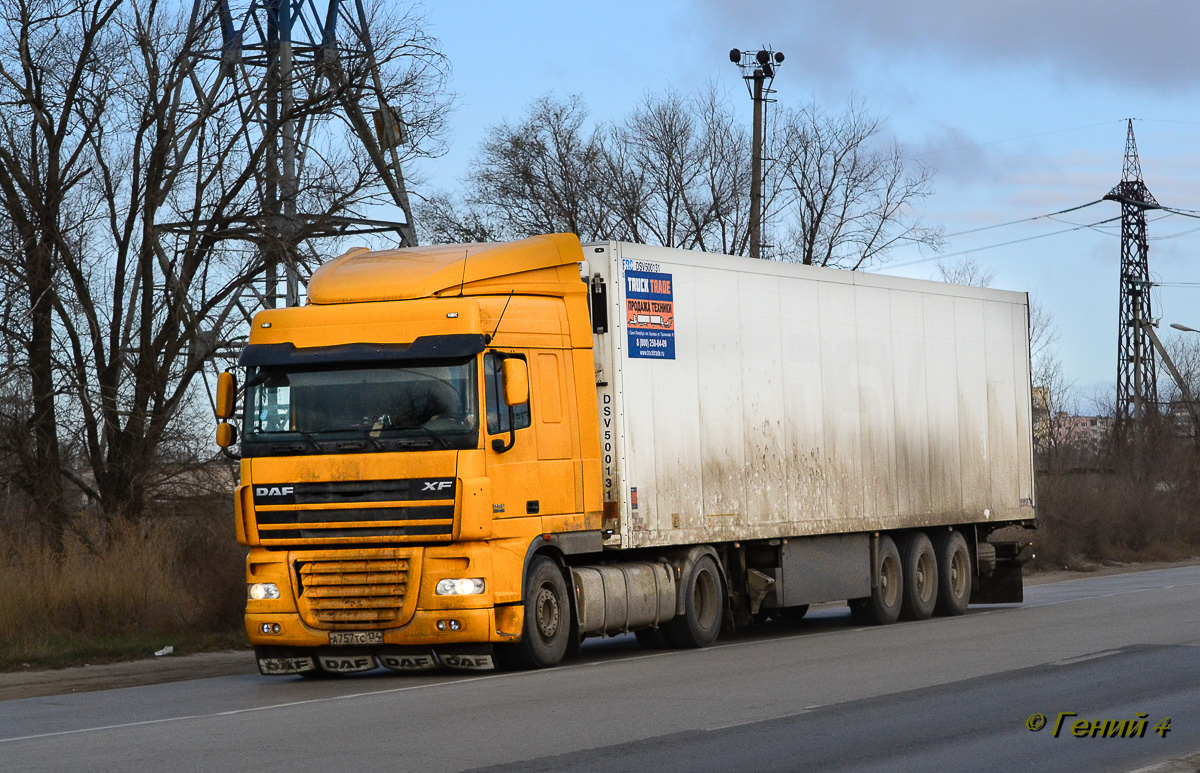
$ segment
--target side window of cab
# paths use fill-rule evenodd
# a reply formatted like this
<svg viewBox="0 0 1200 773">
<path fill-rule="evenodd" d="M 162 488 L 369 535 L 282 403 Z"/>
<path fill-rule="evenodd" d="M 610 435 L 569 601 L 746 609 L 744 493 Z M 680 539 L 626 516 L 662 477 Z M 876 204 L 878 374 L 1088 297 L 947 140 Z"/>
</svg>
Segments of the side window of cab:
<svg viewBox="0 0 1200 773">
<path fill-rule="evenodd" d="M 487 425 L 488 434 L 508 433 L 511 429 L 521 429 L 531 426 L 531 416 L 530 407 L 532 399 L 524 404 L 510 407 L 503 400 L 503 388 L 502 362 L 504 358 L 514 357 L 522 360 L 526 359 L 524 355 L 510 355 L 498 356 L 492 352 L 487 352 L 484 358 L 484 372 Z M 510 428 L 510 409 L 513 423 Z"/>
</svg>

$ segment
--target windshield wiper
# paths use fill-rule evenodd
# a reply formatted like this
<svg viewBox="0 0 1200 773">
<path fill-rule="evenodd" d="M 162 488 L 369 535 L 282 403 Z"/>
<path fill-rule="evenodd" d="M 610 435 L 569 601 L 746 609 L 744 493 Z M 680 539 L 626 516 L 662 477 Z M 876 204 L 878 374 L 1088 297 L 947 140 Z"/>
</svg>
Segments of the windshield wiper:
<svg viewBox="0 0 1200 773">
<path fill-rule="evenodd" d="M 447 449 L 451 448 L 450 444 L 445 438 L 422 425 L 411 427 L 404 427 L 401 431 L 415 430 L 423 433 L 424 435 L 440 444 L 443 449 Z"/>
</svg>

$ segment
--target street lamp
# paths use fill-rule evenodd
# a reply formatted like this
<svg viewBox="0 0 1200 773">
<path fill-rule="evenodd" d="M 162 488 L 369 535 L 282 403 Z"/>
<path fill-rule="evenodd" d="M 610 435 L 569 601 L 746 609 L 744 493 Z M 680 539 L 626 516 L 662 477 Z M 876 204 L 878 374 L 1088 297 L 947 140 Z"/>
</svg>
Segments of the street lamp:
<svg viewBox="0 0 1200 773">
<path fill-rule="evenodd" d="M 1171 328 L 1185 332 L 1200 333 L 1200 330 L 1195 329 L 1181 324 L 1175 323 L 1171 323 L 1170 326 Z"/>
<path fill-rule="evenodd" d="M 754 106 L 753 118 L 752 169 L 749 233 L 749 249 L 751 258 L 760 258 L 761 238 L 762 145 L 764 132 L 763 121 L 763 104 L 774 100 L 768 96 L 774 93 L 772 86 L 776 68 L 784 61 L 784 54 L 766 47 L 755 52 L 732 49 L 729 54 L 730 61 L 740 67 Z"/>
</svg>

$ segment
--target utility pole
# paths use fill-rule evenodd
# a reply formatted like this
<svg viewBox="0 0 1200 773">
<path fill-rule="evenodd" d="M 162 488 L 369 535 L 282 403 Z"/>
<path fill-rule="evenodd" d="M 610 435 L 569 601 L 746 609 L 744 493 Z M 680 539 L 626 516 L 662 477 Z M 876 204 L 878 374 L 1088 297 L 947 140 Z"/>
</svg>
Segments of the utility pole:
<svg viewBox="0 0 1200 773">
<path fill-rule="evenodd" d="M 1148 266 L 1148 246 L 1145 211 L 1161 208 L 1143 181 L 1131 118 L 1128 125 L 1122 180 L 1103 199 L 1121 203 L 1120 316 L 1118 334 L 1117 402 L 1114 428 L 1118 438 L 1128 436 L 1130 422 L 1134 425 L 1135 438 L 1140 444 L 1147 420 L 1158 417 L 1156 359 L 1146 340 L 1147 325 L 1153 325 L 1153 317 Z"/>
<path fill-rule="evenodd" d="M 784 53 L 772 51 L 769 47 L 755 52 L 732 49 L 729 54 L 730 61 L 738 65 L 741 70 L 753 103 L 753 125 L 749 231 L 749 256 L 755 259 L 761 258 L 762 192 L 763 175 L 762 170 L 762 153 L 764 134 L 764 103 L 774 100 L 768 97 L 775 92 L 771 87 L 775 74 L 775 70 L 784 60 Z"/>
</svg>

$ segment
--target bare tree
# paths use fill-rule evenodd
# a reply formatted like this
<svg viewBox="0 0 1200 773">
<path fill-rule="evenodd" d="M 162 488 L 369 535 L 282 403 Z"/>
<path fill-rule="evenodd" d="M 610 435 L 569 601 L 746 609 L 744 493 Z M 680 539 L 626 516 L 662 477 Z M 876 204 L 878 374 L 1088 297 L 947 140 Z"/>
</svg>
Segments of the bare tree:
<svg viewBox="0 0 1200 773">
<path fill-rule="evenodd" d="M 367 69 L 350 69 L 310 90 L 268 120 L 247 122 L 240 101 L 196 92 L 205 75 L 191 51 L 220 48 L 218 18 L 191 19 L 172 2 L 121 3 L 116 0 L 0 0 L 0 17 L 15 45 L 0 53 L 0 242 L 6 250 L 0 270 L 5 285 L 26 288 L 22 297 L 3 306 L 5 333 L 27 343 L 27 356 L 10 350 L 3 366 L 27 384 L 27 436 L 21 437 L 19 420 L 2 422 L 15 436 L 2 442 L 21 451 L 14 480 L 33 497 L 51 545 L 59 545 L 72 513 L 62 481 L 69 480 L 107 517 L 145 515 L 156 491 L 181 469 L 178 452 L 207 424 L 195 426 L 191 388 L 214 341 L 231 338 L 233 300 L 241 289 L 264 273 L 265 257 L 283 249 L 274 239 L 304 240 L 344 215 L 362 210 L 380 198 L 380 183 L 366 154 L 328 136 L 341 125 L 327 107 L 362 91 Z M 305 124 L 294 198 L 303 217 L 273 229 L 254 226 L 270 208 L 263 182 L 273 175 L 274 138 L 285 120 Z M 426 89 L 439 73 L 435 67 L 413 76 L 405 44 L 424 39 L 417 30 L 391 30 L 395 46 L 380 49 L 385 81 L 395 88 L 412 79 Z M 420 21 L 400 15 L 403 25 Z"/>
<path fill-rule="evenodd" d="M 603 183 L 603 146 L 598 134 L 585 132 L 587 110 L 579 96 L 562 100 L 546 95 L 532 105 L 527 116 L 517 124 L 501 123 L 490 130 L 469 173 L 468 203 L 482 213 L 475 216 L 479 221 L 490 220 L 500 224 L 504 235 L 523 236 L 539 233 L 572 232 L 586 240 L 604 238 L 608 219 L 600 193 Z"/>
<path fill-rule="evenodd" d="M 940 247 L 941 230 L 925 224 L 912 209 L 931 193 L 932 170 L 906 157 L 898 144 L 879 146 L 878 139 L 884 121 L 853 100 L 841 113 L 832 114 L 812 103 L 785 116 L 780 143 L 780 169 L 788 184 L 791 222 L 790 249 L 784 258 L 810 265 L 860 269 L 885 259 L 894 246 L 913 242 L 931 247 Z"/>
<path fill-rule="evenodd" d="M 416 205 L 416 215 L 429 241 L 435 244 L 460 243 L 483 243 L 502 240 L 507 235 L 504 226 L 493 221 L 482 208 L 466 205 L 448 193 L 441 192 L 432 194 Z"/>
<path fill-rule="evenodd" d="M 420 208 L 421 217 L 438 224 L 435 232 L 448 239 L 519 236 L 551 231 L 573 231 L 586 240 L 610 238 L 731 254 L 746 254 L 749 236 L 750 138 L 721 95 L 711 87 L 697 95 L 651 94 L 624 120 L 587 128 L 587 110 L 578 96 L 563 100 L 548 96 L 535 101 L 520 123 L 492 126 L 468 174 L 462 204 L 443 194 Z M 940 246 L 940 231 L 923 223 L 912 210 L 930 191 L 931 171 L 905 157 L 899 146 L 876 148 L 883 121 L 855 102 L 834 116 L 811 104 L 799 111 L 771 112 L 763 202 L 766 226 L 789 235 L 767 251 L 771 258 L 858 270 L 884 259 L 894 246 L 911 241 L 932 247 Z"/>
<path fill-rule="evenodd" d="M 967 285 L 981 287 L 990 287 L 995 278 L 995 271 L 981 264 L 971 256 L 962 256 L 956 260 L 939 260 L 935 266 L 940 280 L 947 283 Z"/>
</svg>

